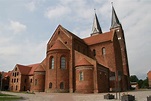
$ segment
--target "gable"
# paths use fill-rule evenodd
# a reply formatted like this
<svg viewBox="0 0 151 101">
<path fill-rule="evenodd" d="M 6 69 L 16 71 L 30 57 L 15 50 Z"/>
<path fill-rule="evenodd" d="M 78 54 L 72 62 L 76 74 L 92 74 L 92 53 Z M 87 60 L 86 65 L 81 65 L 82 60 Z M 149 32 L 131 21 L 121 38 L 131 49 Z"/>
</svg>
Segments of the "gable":
<svg viewBox="0 0 151 101">
<path fill-rule="evenodd" d="M 17 66 L 19 70 L 22 75 L 28 75 L 31 69 L 31 67 L 21 65 L 17 64 Z"/>
<path fill-rule="evenodd" d="M 52 36 L 47 44 L 47 51 L 54 45 L 56 40 L 60 40 L 62 43 L 66 44 L 66 48 L 67 46 L 70 50 L 71 47 L 71 44 L 70 44 L 72 40 L 72 35 L 67 32 L 61 25 L 59 25 Z"/>
<path fill-rule="evenodd" d="M 54 44 L 50 49 L 51 50 L 64 49 L 68 49 L 60 40 L 56 40 Z"/>
</svg>

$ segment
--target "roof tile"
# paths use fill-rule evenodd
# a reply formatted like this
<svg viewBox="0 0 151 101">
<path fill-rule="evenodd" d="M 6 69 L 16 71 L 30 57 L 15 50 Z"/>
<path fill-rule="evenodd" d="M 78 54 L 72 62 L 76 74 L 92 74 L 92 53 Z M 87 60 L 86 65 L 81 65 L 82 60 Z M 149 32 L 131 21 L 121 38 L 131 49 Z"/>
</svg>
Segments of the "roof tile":
<svg viewBox="0 0 151 101">
<path fill-rule="evenodd" d="M 75 65 L 78 66 L 90 66 L 93 65 L 89 62 L 84 58 L 83 58 Z"/>
<path fill-rule="evenodd" d="M 57 40 L 54 45 L 50 48 L 50 50 L 63 49 L 67 49 L 67 47 L 59 40 Z"/>
<path fill-rule="evenodd" d="M 86 38 L 83 39 L 84 41 L 87 45 L 91 45 L 99 43 L 108 41 L 112 41 L 114 33 L 115 32 L 111 31 L 109 32 L 105 32 L 107 33 L 100 34 Z"/>
</svg>

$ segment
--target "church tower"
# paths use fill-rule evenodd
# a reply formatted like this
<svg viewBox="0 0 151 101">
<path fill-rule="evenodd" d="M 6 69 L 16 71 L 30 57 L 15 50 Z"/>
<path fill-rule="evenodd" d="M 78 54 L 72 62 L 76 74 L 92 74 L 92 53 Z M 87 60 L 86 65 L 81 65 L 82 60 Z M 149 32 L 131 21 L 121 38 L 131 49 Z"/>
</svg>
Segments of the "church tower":
<svg viewBox="0 0 151 101">
<path fill-rule="evenodd" d="M 111 25 L 110 30 L 114 30 L 117 34 L 118 40 L 120 44 L 121 52 L 122 56 L 123 68 L 124 78 L 127 82 L 127 85 L 129 85 L 129 69 L 128 62 L 127 53 L 125 40 L 124 36 L 124 32 L 121 24 L 117 16 L 113 6 L 112 7 L 112 14 Z M 126 88 L 129 89 L 129 87 Z"/>
<path fill-rule="evenodd" d="M 102 34 L 102 31 L 96 14 L 95 12 L 95 16 L 93 21 L 92 32 L 91 36 L 98 35 L 98 34 Z"/>
</svg>

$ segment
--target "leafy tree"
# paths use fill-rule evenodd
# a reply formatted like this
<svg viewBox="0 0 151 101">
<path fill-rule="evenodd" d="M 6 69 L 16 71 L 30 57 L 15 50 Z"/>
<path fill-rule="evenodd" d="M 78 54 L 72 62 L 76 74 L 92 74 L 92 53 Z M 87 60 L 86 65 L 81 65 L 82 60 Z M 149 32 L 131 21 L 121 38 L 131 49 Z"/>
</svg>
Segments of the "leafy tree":
<svg viewBox="0 0 151 101">
<path fill-rule="evenodd" d="M 138 82 L 138 79 L 136 75 L 131 75 L 130 78 L 130 82 Z"/>
<path fill-rule="evenodd" d="M 149 86 L 148 82 L 148 78 L 146 78 L 143 82 L 142 86 L 140 87 L 143 88 L 148 88 Z"/>
<path fill-rule="evenodd" d="M 139 88 L 142 88 L 143 82 L 144 82 L 141 78 L 139 81 L 138 79 L 138 84 Z"/>
</svg>

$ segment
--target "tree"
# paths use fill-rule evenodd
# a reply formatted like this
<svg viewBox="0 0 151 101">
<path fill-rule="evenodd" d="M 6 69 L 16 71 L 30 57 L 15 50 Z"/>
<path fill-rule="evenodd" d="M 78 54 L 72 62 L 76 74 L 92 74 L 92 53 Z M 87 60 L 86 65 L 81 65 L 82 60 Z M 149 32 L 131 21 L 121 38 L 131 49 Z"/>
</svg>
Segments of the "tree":
<svg viewBox="0 0 151 101">
<path fill-rule="evenodd" d="M 149 86 L 148 82 L 148 78 L 146 78 L 143 82 L 142 86 L 140 87 L 143 88 L 148 88 Z"/>
<path fill-rule="evenodd" d="M 130 78 L 130 82 L 138 82 L 138 79 L 136 75 L 131 75 Z"/>
<path fill-rule="evenodd" d="M 142 88 L 143 82 L 144 82 L 141 78 L 139 81 L 138 79 L 138 84 L 139 88 Z"/>
</svg>

